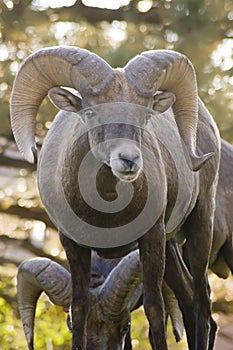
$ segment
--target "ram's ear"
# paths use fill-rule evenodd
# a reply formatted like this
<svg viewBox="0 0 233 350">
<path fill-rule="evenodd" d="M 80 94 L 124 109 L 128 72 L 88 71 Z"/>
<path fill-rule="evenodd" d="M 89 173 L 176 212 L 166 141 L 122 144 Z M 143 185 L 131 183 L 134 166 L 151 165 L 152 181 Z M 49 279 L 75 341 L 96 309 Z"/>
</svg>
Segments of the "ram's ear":
<svg viewBox="0 0 233 350">
<path fill-rule="evenodd" d="M 153 98 L 154 99 L 153 104 L 153 109 L 157 112 L 161 113 L 165 112 L 168 108 L 172 106 L 176 100 L 176 98 L 174 94 L 169 92 L 159 92 L 155 94 Z"/>
<path fill-rule="evenodd" d="M 58 87 L 54 87 L 49 90 L 48 95 L 53 104 L 59 109 L 71 112 L 77 112 L 81 110 L 82 108 L 82 100 L 81 96 L 74 94 L 67 90 L 63 88 Z"/>
</svg>

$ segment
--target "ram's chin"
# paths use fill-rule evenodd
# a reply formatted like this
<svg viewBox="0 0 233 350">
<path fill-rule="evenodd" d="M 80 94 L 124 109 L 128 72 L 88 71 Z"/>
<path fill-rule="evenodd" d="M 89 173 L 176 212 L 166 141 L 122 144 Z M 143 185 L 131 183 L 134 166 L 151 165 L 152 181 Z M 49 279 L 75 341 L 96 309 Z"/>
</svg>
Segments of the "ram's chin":
<svg viewBox="0 0 233 350">
<path fill-rule="evenodd" d="M 113 174 L 121 181 L 128 182 L 134 182 L 138 177 L 140 173 L 140 171 L 134 172 L 123 172 L 115 171 L 113 168 L 112 170 Z"/>
</svg>

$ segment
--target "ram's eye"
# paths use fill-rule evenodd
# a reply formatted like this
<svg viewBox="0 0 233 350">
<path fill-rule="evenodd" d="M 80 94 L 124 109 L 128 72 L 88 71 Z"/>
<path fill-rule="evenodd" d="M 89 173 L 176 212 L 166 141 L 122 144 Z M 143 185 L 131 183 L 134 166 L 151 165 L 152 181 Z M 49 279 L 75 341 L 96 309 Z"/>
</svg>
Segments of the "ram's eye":
<svg viewBox="0 0 233 350">
<path fill-rule="evenodd" d="M 150 112 L 146 114 L 146 119 L 148 122 L 151 118 L 153 114 L 154 113 Z"/>
<path fill-rule="evenodd" d="M 141 121 L 141 127 L 144 128 L 146 127 L 148 122 L 151 118 L 153 115 L 153 113 L 151 112 L 147 112 L 143 117 Z"/>
<path fill-rule="evenodd" d="M 120 331 L 121 331 L 122 334 L 125 334 L 129 331 L 131 323 L 129 322 L 128 321 L 127 325 L 123 326 Z"/>
<path fill-rule="evenodd" d="M 92 119 L 90 118 L 94 117 L 95 114 L 93 110 L 91 109 L 86 109 L 84 113 L 85 113 L 85 117 L 88 119 Z"/>
</svg>

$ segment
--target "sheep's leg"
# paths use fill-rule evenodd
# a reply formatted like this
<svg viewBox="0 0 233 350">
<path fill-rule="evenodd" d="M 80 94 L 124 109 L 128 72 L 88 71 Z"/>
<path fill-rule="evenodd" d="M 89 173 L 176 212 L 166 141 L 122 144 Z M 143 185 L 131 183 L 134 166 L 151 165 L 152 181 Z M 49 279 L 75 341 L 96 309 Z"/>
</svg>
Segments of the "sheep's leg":
<svg viewBox="0 0 233 350">
<path fill-rule="evenodd" d="M 126 335 L 124 347 L 124 350 L 132 350 L 132 346 L 131 335 L 131 328 Z"/>
<path fill-rule="evenodd" d="M 163 221 L 161 218 L 153 228 L 142 237 L 139 241 L 140 257 L 141 257 L 143 276 L 143 301 L 144 307 L 151 329 L 151 345 L 153 349 L 166 350 L 167 348 L 165 329 L 165 310 L 162 292 L 162 282 L 164 273 L 165 257 L 165 231 Z"/>
<path fill-rule="evenodd" d="M 169 286 L 174 292 L 179 304 L 179 306 L 182 312 L 189 348 L 191 350 L 195 350 L 195 325 L 193 303 L 193 283 L 192 278 L 187 268 L 184 263 L 182 258 L 178 250 L 176 243 L 172 239 L 166 243 L 166 258 L 165 275 L 164 277 Z"/>
<path fill-rule="evenodd" d="M 232 274 L 233 274 L 233 239 L 232 232 L 230 232 L 227 240 L 223 247 L 223 256 L 225 260 L 227 265 L 230 269 Z"/>
<path fill-rule="evenodd" d="M 186 238 L 186 246 L 192 277 L 193 275 L 194 295 L 195 323 L 195 350 L 201 350 L 212 349 L 213 347 L 216 329 L 216 324 L 212 318 L 211 320 L 211 311 L 210 290 L 207 273 L 213 233 L 213 211 L 214 205 L 212 200 L 208 200 L 207 195 L 204 202 L 200 198 L 196 207 L 191 214 L 185 224 Z"/>
<path fill-rule="evenodd" d="M 89 307 L 89 289 L 91 270 L 91 250 L 87 248 L 81 247 L 61 233 L 60 234 L 60 239 L 63 246 L 65 250 L 70 267 L 71 276 L 72 280 L 72 303 L 71 307 L 72 323 L 72 350 L 86 350 L 86 329 L 87 319 Z"/>
</svg>

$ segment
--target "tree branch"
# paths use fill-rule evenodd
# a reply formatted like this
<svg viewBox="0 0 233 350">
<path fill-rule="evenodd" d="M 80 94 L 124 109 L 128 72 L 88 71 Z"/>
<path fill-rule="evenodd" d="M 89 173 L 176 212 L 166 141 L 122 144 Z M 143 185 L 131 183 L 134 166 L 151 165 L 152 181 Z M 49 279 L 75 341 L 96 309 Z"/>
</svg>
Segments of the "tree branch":
<svg viewBox="0 0 233 350">
<path fill-rule="evenodd" d="M 4 137 L 0 136 L 0 166 L 3 166 L 16 168 L 27 169 L 31 171 L 37 170 L 36 169 L 36 164 L 31 164 L 25 160 L 20 152 L 16 146 L 15 142 L 12 141 Z"/>
<path fill-rule="evenodd" d="M 5 213 L 3 214 L 13 215 L 20 216 L 18 217 L 32 219 L 42 221 L 49 227 L 53 228 L 57 228 L 55 226 L 46 213 L 43 209 L 39 208 L 30 208 L 30 209 L 23 207 L 21 207 L 17 205 L 13 205 L 5 209 L 0 202 L 0 212 Z"/>
<path fill-rule="evenodd" d="M 21 248 L 30 252 L 39 257 L 43 257 L 48 258 L 56 262 L 66 268 L 68 268 L 68 264 L 67 261 L 60 258 L 56 256 L 52 256 L 51 254 L 45 252 L 42 248 L 38 248 L 33 245 L 30 241 L 29 239 L 23 239 L 13 238 L 6 235 L 0 235 L 0 240 L 4 245 L 13 246 L 17 249 Z M 19 265 L 19 262 L 9 258 L 9 257 L 0 256 L 0 262 L 3 263 L 14 263 L 15 265 Z"/>
<path fill-rule="evenodd" d="M 31 164 L 24 160 L 19 158 L 15 158 L 7 156 L 3 153 L 0 153 L 0 166 L 14 167 L 15 168 L 27 169 L 31 171 L 35 171 L 36 169 L 36 164 Z"/>
<path fill-rule="evenodd" d="M 133 1 L 127 6 L 123 6 L 116 10 L 110 9 L 105 9 L 94 7 L 89 7 L 84 5 L 81 1 L 77 1 L 73 6 L 69 7 L 65 7 L 53 9 L 54 13 L 59 16 L 60 21 L 72 20 L 76 22 L 81 19 L 85 19 L 90 23 L 94 24 L 98 22 L 103 21 L 111 22 L 115 20 L 122 21 L 145 22 L 156 24 L 160 24 L 161 20 L 158 9 L 157 7 L 152 7 L 148 12 L 144 13 L 137 10 L 136 3 L 139 1 Z"/>
<path fill-rule="evenodd" d="M 76 1 L 73 6 L 56 8 L 49 8 L 45 10 L 40 10 L 38 15 L 38 11 L 31 9 L 30 5 L 32 1 L 25 2 L 24 0 L 21 0 L 16 3 L 11 11 L 4 8 L 3 11 L 3 17 L 4 23 L 16 23 L 16 25 L 24 26 L 30 25 L 33 23 L 37 23 L 39 17 L 40 24 L 57 21 L 69 21 L 78 22 L 81 20 L 85 20 L 92 24 L 95 24 L 102 21 L 111 22 L 115 20 L 120 21 L 144 22 L 161 25 L 163 21 L 161 14 L 161 8 L 163 8 L 163 3 L 161 6 L 159 3 L 154 6 L 147 12 L 140 12 L 137 7 L 139 0 L 132 0 L 127 6 L 123 6 L 118 9 L 110 9 L 86 6 L 80 1 Z"/>
</svg>

